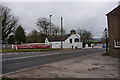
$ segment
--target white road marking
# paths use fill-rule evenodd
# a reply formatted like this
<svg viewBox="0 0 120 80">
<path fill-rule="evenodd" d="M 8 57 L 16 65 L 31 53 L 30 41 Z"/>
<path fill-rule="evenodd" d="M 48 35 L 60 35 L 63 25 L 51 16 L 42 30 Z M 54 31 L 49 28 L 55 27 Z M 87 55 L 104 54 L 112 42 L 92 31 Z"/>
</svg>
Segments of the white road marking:
<svg viewBox="0 0 120 80">
<path fill-rule="evenodd" d="M 8 59 L 4 59 L 0 60 L 1 61 L 14 60 L 21 59 L 34 57 L 45 56 L 51 55 L 62 54 L 60 53 L 52 53 L 50 54 L 49 52 L 48 54 L 38 55 L 30 56 L 22 57 L 12 58 Z M 75 52 L 86 52 L 86 50 L 85 51 L 72 51 Z M 87 50 L 88 51 L 94 51 L 92 50 Z M 65 52 L 68 53 L 70 52 Z"/>
<path fill-rule="evenodd" d="M 2 55 L 7 55 L 18 54 L 30 53 L 36 53 L 34 52 L 21 52 L 15 53 L 17 52 L 13 52 L 11 53 L 2 53 Z"/>
<path fill-rule="evenodd" d="M 53 53 L 51 54 L 39 55 L 30 56 L 24 57 L 12 58 L 8 59 L 4 59 L 0 60 L 0 61 L 13 60 L 21 59 L 34 57 L 45 56 L 51 55 L 62 54 L 60 53 Z"/>
</svg>

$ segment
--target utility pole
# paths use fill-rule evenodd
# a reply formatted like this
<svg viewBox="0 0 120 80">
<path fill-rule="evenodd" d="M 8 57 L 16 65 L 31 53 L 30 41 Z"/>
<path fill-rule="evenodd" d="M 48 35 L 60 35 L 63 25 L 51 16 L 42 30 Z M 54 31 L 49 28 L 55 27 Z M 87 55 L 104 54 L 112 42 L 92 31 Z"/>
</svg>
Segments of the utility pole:
<svg viewBox="0 0 120 80">
<path fill-rule="evenodd" d="M 50 17 L 50 36 L 51 34 L 51 19 L 52 15 L 48 16 Z"/>
<path fill-rule="evenodd" d="M 2 16 L 0 14 L 0 40 L 2 40 Z"/>
<path fill-rule="evenodd" d="M 106 43 L 106 53 L 108 53 L 108 34 L 107 36 L 108 32 L 107 28 L 105 28 L 104 33 L 105 31 Z"/>
<path fill-rule="evenodd" d="M 48 16 L 50 17 L 50 37 L 51 35 L 51 19 L 52 15 Z M 52 48 L 52 41 L 51 43 L 51 50 Z"/>
<path fill-rule="evenodd" d="M 62 39 L 63 27 L 63 17 L 61 17 L 61 50 L 63 48 Z"/>
</svg>

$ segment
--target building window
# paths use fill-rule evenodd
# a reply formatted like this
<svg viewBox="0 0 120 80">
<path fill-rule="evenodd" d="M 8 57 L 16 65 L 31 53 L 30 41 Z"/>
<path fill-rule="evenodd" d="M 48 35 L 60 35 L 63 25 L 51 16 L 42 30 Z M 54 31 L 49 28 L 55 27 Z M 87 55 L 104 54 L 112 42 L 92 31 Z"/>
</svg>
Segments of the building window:
<svg viewBox="0 0 120 80">
<path fill-rule="evenodd" d="M 88 43 L 88 47 L 91 47 L 91 45 L 92 44 Z"/>
<path fill-rule="evenodd" d="M 73 40 L 75 41 L 73 42 L 79 42 L 79 39 L 77 38 Z"/>
<path fill-rule="evenodd" d="M 120 48 L 120 40 L 114 40 L 115 49 L 116 48 Z"/>
<path fill-rule="evenodd" d="M 70 39 L 70 43 L 72 43 L 72 39 Z"/>
</svg>

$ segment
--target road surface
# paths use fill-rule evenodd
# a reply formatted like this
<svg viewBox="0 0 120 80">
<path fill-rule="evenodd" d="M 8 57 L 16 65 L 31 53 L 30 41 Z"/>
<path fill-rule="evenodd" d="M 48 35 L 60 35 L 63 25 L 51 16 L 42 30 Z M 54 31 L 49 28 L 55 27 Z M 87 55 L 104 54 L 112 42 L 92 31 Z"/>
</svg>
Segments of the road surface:
<svg viewBox="0 0 120 80">
<path fill-rule="evenodd" d="M 3 54 L 2 56 L 2 60 L 0 60 L 2 63 L 2 74 L 8 73 L 16 71 L 23 69 L 32 67 L 45 64 L 61 60 L 64 60 L 70 58 L 81 56 L 89 54 L 98 53 L 103 53 L 106 51 L 103 49 L 88 49 L 86 50 L 79 49 L 75 50 L 68 50 L 52 51 L 36 52 L 19 53 L 11 54 Z"/>
</svg>

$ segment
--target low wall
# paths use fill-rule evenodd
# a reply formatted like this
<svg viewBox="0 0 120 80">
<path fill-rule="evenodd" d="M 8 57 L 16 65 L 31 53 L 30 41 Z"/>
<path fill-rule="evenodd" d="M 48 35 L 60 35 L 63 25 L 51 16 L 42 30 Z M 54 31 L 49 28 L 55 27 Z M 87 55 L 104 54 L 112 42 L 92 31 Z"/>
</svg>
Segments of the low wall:
<svg viewBox="0 0 120 80">
<path fill-rule="evenodd" d="M 63 41 L 62 46 L 64 48 L 82 48 L 82 43 L 77 44 L 79 43 L 74 44 L 66 43 L 64 43 Z M 61 42 L 56 42 L 58 43 L 52 43 L 52 48 L 61 48 Z"/>
</svg>

